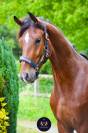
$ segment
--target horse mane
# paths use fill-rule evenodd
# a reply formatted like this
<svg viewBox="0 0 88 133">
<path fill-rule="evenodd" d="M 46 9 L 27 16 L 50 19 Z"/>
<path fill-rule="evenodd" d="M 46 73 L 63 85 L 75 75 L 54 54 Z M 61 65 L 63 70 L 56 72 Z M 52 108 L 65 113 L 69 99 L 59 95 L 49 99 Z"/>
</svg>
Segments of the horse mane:
<svg viewBox="0 0 88 133">
<path fill-rule="evenodd" d="M 85 53 L 80 53 L 81 56 L 88 60 L 88 59 L 87 55 L 83 54 Z M 75 46 L 74 44 L 73 47 L 77 52 L 77 50 Z"/>
<path fill-rule="evenodd" d="M 27 17 L 25 17 L 23 21 L 23 25 L 21 27 L 18 35 L 19 37 L 20 38 L 27 29 L 31 26 L 33 26 L 41 29 L 44 30 L 44 29 L 43 25 L 39 24 L 35 24 L 31 19 L 29 16 Z M 81 53 L 79 54 L 84 57 L 84 58 L 88 60 L 88 58 L 85 54 Z M 76 51 L 76 48 L 73 44 L 73 47 Z M 42 19 L 41 17 L 40 19 Z"/>
<path fill-rule="evenodd" d="M 84 58 L 88 60 L 88 58 L 84 53 L 80 53 L 80 55 L 84 57 Z"/>
<path fill-rule="evenodd" d="M 21 27 L 18 35 L 19 37 L 20 38 L 23 34 L 33 23 L 33 21 L 29 18 L 31 17 L 26 17 L 25 19 L 24 17 L 23 24 Z"/>
</svg>

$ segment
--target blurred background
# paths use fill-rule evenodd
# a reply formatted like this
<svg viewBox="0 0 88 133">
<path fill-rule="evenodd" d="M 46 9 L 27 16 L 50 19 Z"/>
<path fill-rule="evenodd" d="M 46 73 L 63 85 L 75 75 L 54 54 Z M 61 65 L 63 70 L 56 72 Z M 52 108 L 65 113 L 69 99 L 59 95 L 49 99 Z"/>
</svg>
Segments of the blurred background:
<svg viewBox="0 0 88 133">
<path fill-rule="evenodd" d="M 18 18 L 22 18 L 28 16 L 26 12 L 31 12 L 35 14 L 36 16 L 41 17 L 45 20 L 50 22 L 56 26 L 58 28 L 62 30 L 65 35 L 72 43 L 75 47 L 77 51 L 86 54 L 88 57 L 88 0 L 37 0 L 0 0 L 0 39 L 6 40 L 5 41 L 7 45 L 12 51 L 15 58 L 16 63 L 17 71 L 19 74 L 20 66 L 19 61 L 19 57 L 21 53 L 17 40 L 17 33 L 19 30 L 19 26 L 14 22 L 13 17 L 13 16 L 17 16 Z M 39 78 L 35 83 L 31 85 L 27 85 L 23 83 L 23 82 L 19 80 L 19 101 L 18 118 L 18 122 L 17 129 L 18 133 L 23 133 L 21 132 L 28 133 L 38 133 L 36 126 L 36 121 L 41 117 L 45 116 L 49 118 L 52 122 L 53 126 L 53 130 L 48 133 L 52 133 L 52 132 L 56 133 L 56 122 L 50 108 L 49 101 L 50 94 L 52 90 L 53 86 L 53 82 L 51 66 L 49 61 L 47 61 L 47 63 L 43 66 L 41 70 L 41 74 Z"/>
</svg>

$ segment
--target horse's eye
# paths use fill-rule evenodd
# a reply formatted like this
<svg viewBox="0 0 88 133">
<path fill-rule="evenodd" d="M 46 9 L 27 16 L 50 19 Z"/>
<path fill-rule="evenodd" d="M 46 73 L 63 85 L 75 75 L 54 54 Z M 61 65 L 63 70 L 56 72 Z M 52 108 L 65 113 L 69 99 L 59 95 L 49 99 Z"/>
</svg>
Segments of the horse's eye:
<svg viewBox="0 0 88 133">
<path fill-rule="evenodd" d="M 35 44 L 39 44 L 41 40 L 42 39 L 36 39 Z"/>
</svg>

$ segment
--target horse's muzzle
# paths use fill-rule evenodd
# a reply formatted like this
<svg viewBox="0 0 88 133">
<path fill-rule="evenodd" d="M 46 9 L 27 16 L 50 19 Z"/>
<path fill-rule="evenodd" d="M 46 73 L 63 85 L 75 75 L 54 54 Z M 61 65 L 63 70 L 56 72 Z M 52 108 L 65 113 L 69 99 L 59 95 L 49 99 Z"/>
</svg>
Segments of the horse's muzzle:
<svg viewBox="0 0 88 133">
<path fill-rule="evenodd" d="M 26 83 L 33 83 L 38 77 L 38 72 L 34 71 L 30 71 L 29 73 L 25 72 L 21 73 L 20 76 L 21 80 L 22 80 Z"/>
</svg>

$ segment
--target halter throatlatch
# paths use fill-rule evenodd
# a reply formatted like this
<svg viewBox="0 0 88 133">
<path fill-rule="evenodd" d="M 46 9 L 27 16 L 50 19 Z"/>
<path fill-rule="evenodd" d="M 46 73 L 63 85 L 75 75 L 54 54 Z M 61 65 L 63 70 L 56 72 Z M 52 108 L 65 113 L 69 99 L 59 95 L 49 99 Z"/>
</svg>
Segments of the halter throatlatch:
<svg viewBox="0 0 88 133">
<path fill-rule="evenodd" d="M 45 41 L 44 46 L 45 44 L 44 50 L 44 54 L 43 54 L 38 62 L 39 63 L 35 63 L 33 60 L 26 58 L 28 57 L 22 56 L 20 58 L 20 62 L 26 62 L 27 63 L 36 70 L 36 73 L 38 77 L 39 70 L 42 64 L 44 64 L 47 60 L 49 56 L 48 42 L 48 35 L 47 30 L 45 25 L 44 27 L 44 33 Z"/>
</svg>

